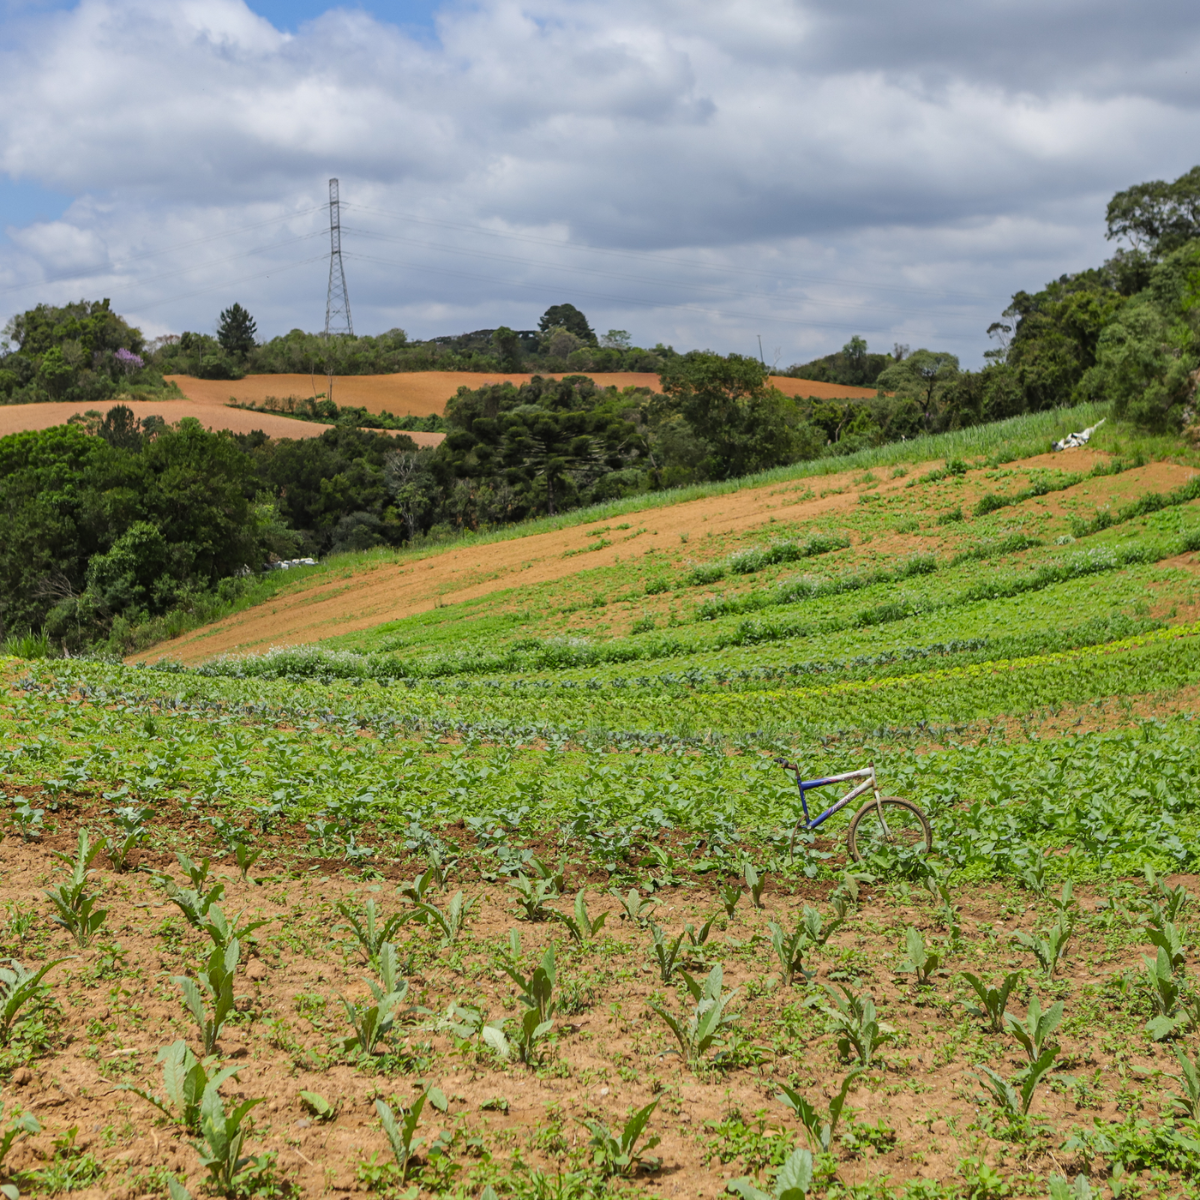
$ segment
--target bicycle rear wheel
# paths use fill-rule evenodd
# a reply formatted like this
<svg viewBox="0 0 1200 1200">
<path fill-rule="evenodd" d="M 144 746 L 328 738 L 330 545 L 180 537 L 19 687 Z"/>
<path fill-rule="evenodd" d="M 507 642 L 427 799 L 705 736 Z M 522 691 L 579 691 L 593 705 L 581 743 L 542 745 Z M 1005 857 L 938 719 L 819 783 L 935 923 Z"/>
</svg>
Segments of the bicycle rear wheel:
<svg viewBox="0 0 1200 1200">
<path fill-rule="evenodd" d="M 897 797 L 881 797 L 878 803 L 872 798 L 853 817 L 848 830 L 848 846 L 851 860 L 858 861 L 885 847 L 930 851 L 932 843 L 929 820 L 920 808 L 910 801 Z M 881 822 L 880 806 L 883 810 Z"/>
</svg>

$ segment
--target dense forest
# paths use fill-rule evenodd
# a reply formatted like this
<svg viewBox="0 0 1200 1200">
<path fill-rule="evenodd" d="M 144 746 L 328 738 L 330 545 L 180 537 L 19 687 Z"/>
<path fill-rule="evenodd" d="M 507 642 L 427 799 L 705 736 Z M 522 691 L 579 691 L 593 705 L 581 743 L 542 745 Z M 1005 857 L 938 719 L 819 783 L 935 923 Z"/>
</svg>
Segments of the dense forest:
<svg viewBox="0 0 1200 1200">
<path fill-rule="evenodd" d="M 759 359 L 701 351 L 635 350 L 620 330 L 597 339 L 578 308 L 554 305 L 534 331 L 499 330 L 461 337 L 456 354 L 486 355 L 515 370 L 599 361 L 628 368 L 652 353 L 663 390 L 600 388 L 584 374 L 459 389 L 439 423 L 448 435 L 438 449 L 420 450 L 402 434 L 361 429 L 369 415 L 314 401 L 303 415 L 332 423 L 317 439 L 283 439 L 209 432 L 192 420 L 172 427 L 123 405 L 79 415 L 69 425 L 0 439 L 0 637 L 37 629 L 71 652 L 101 644 L 120 651 L 137 641 L 137 629 L 172 613 L 196 612 L 211 597 L 230 598 L 271 559 L 389 546 L 517 521 L 617 497 L 747 474 L 770 467 L 1090 399 L 1111 400 L 1114 413 L 1150 429 L 1200 437 L 1195 398 L 1200 369 L 1200 167 L 1171 183 L 1146 183 L 1117 194 L 1108 207 L 1108 235 L 1130 242 L 1100 267 L 1061 277 L 1035 293 L 1019 292 L 988 332 L 994 342 L 982 371 L 962 370 L 954 354 L 897 346 L 890 355 L 871 354 L 863 338 L 790 374 L 876 387 L 875 397 L 859 400 L 790 399 L 775 388 Z M 190 334 L 153 348 L 104 301 L 54 308 L 43 305 L 10 321 L 0 362 L 0 389 L 9 400 L 62 398 L 94 403 L 116 395 L 154 394 L 177 354 L 195 354 L 239 370 L 304 369 L 304 348 L 323 341 L 297 333 L 259 345 L 252 316 L 236 304 L 222 313 L 217 339 Z M 348 357 L 336 369 L 397 369 L 388 355 L 411 346 L 397 330 L 380 338 L 332 339 Z M 392 430 L 404 422 L 373 419 Z"/>
</svg>

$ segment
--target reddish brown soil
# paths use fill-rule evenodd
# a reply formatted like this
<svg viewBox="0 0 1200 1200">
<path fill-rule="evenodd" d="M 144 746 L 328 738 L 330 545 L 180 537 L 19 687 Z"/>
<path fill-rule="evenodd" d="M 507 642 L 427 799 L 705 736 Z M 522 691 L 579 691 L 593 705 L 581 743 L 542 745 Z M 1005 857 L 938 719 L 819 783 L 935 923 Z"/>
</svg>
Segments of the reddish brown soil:
<svg viewBox="0 0 1200 1200">
<path fill-rule="evenodd" d="M 194 399 L 157 401 L 119 399 L 100 403 L 94 410 L 104 414 L 117 403 L 127 403 L 138 418 L 152 415 L 159 416 L 171 424 L 187 417 L 196 418 L 207 428 L 228 430 L 238 433 L 249 433 L 260 429 L 270 437 L 299 439 L 317 437 L 330 426 L 293 419 L 268 413 L 257 413 L 228 407 L 229 394 L 225 394 L 208 402 Z M 53 402 L 0 406 L 0 436 L 64 424 L 73 416 L 89 410 L 89 406 L 73 403 Z M 420 445 L 433 446 L 440 444 L 444 437 L 442 433 L 413 432 L 408 434 Z"/>
<path fill-rule="evenodd" d="M 503 1065 L 479 1048 L 456 1049 L 448 1035 L 419 1027 L 433 1018 L 413 1015 L 392 1044 L 417 1060 L 364 1065 L 333 1049 L 349 1031 L 337 993 L 361 1000 L 369 971 L 335 911 L 338 900 L 360 907 L 370 895 L 387 914 L 407 906 L 389 883 L 372 884 L 292 856 L 269 838 L 267 853 L 253 871 L 262 884 L 242 883 L 228 862 L 216 866 L 227 885 L 225 911 L 272 918 L 247 944 L 238 983 L 238 1012 L 219 1042 L 220 1055 L 243 1069 L 223 1090 L 228 1099 L 263 1097 L 248 1152 L 272 1151 L 300 1197 L 355 1191 L 357 1163 L 388 1150 L 372 1109 L 375 1096 L 410 1101 L 421 1077 L 451 1099 L 448 1114 L 427 1108 L 418 1132 L 461 1131 L 453 1152 L 468 1171 L 475 1165 L 463 1138 L 476 1135 L 499 1167 L 516 1155 L 549 1174 L 579 1166 L 586 1146 L 583 1117 L 618 1125 L 629 1109 L 660 1099 L 649 1130 L 662 1137 L 662 1169 L 640 1180 L 656 1194 L 715 1196 L 748 1166 L 734 1154 L 726 1164 L 706 1157 L 724 1144 L 710 1126 L 735 1112 L 798 1144 L 802 1134 L 774 1098 L 782 1080 L 818 1103 L 827 1102 L 846 1072 L 819 1009 L 799 1006 L 813 992 L 781 986 L 765 936 L 767 919 L 793 924 L 802 896 L 769 889 L 760 913 L 744 897 L 732 923 L 717 922 L 707 960 L 724 962 L 726 986 L 743 989 L 734 1005 L 753 1055 L 725 1069 L 684 1067 L 646 1003 L 657 995 L 673 1010 L 681 1003 L 651 965 L 648 933 L 622 921 L 615 901 L 596 887 L 587 896 L 591 913 L 609 912 L 609 925 L 592 946 L 576 950 L 559 924 L 517 922 L 510 889 L 481 883 L 469 866 L 459 886 L 478 904 L 454 953 L 440 949 L 429 933 L 408 925 L 397 936 L 415 1002 L 439 1015 L 452 1003 L 476 1004 L 493 1017 L 515 1014 L 515 987 L 497 968 L 511 929 L 519 928 L 527 961 L 556 942 L 560 993 L 578 986 L 576 1010 L 562 1016 L 540 1069 Z M 953 975 L 964 969 L 999 972 L 1032 965 L 1010 936 L 1049 915 L 1049 905 L 1028 894 L 974 885 L 955 894 L 964 946 L 924 989 L 899 972 L 905 925 L 938 942 L 946 932 L 924 893 L 863 893 L 845 928 L 806 959 L 819 981 L 838 980 L 872 995 L 898 1036 L 849 1094 L 853 1120 L 889 1126 L 896 1140 L 875 1150 L 836 1151 L 842 1182 L 923 1177 L 953 1183 L 965 1155 L 1039 1175 L 1081 1169 L 1058 1150 L 1074 1125 L 1158 1111 L 1162 1096 L 1150 1073 L 1174 1065 L 1166 1049 L 1150 1046 L 1099 992 L 1106 979 L 1140 967 L 1140 941 L 1122 933 L 1109 947 L 1094 915 L 1099 893 L 1077 890 L 1083 926 L 1055 983 L 1026 972 L 1041 998 L 1063 997 L 1069 1020 L 1080 1004 L 1098 1005 L 1100 1023 L 1061 1036 L 1065 1070 L 1089 1084 L 1087 1094 L 1041 1087 L 1031 1114 L 1049 1133 L 1020 1149 L 977 1132 L 974 1121 L 989 1112 L 977 1074 L 980 1061 L 1010 1076 L 1022 1063 L 1015 1043 L 965 1019 Z M 80 816 L 95 806 L 84 800 L 43 843 L 24 844 L 12 833 L 0 845 L 0 900 L 12 914 L 35 909 L 35 928 L 8 951 L 30 962 L 73 954 L 50 975 L 56 1007 L 51 1048 L 5 1081 L 4 1099 L 34 1112 L 44 1131 L 14 1148 L 6 1165 L 11 1172 L 37 1170 L 51 1157 L 55 1138 L 77 1127 L 76 1147 L 96 1155 L 108 1172 L 81 1200 L 126 1200 L 152 1193 L 145 1172 L 164 1167 L 185 1175 L 194 1195 L 203 1182 L 197 1156 L 183 1132 L 118 1085 L 131 1083 L 162 1094 L 157 1048 L 196 1036 L 171 976 L 196 970 L 205 939 L 188 929 L 147 873 L 97 871 L 109 917 L 94 946 L 80 952 L 61 929 L 49 928 L 39 890 L 65 872 L 50 851 L 73 847 Z M 713 881 L 658 891 L 656 920 L 672 931 L 717 909 Z M 196 857 L 215 849 L 191 820 L 163 811 L 159 834 Z M 339 1108 L 335 1120 L 315 1123 L 300 1103 L 300 1090 L 316 1092 Z M 165 843 L 143 856 L 146 866 L 173 868 Z M 104 969 L 103 958 L 112 942 L 120 943 L 122 965 Z M 825 889 L 806 884 L 803 895 L 822 904 Z M 560 1120 L 561 1142 L 544 1136 Z M 482 1106 L 500 1098 L 508 1111 Z"/>
<path fill-rule="evenodd" d="M 374 413 L 389 411 L 398 416 L 443 413 L 446 403 L 460 387 L 477 388 L 487 383 L 510 382 L 518 384 L 529 381 L 533 375 L 450 371 L 433 371 L 375 375 L 334 377 L 333 400 L 341 406 L 361 406 Z M 223 404 L 235 395 L 239 402 L 261 404 L 268 396 L 305 398 L 328 391 L 327 377 L 298 374 L 250 375 L 239 381 L 208 381 L 185 376 L 168 376 L 190 399 Z M 821 398 L 864 398 L 876 395 L 875 390 L 773 376 L 770 382 L 788 395 Z M 652 373 L 623 372 L 609 373 L 587 373 L 600 387 L 644 387 L 660 391 L 659 375 Z M 547 377 L 564 378 L 564 372 Z"/>
</svg>

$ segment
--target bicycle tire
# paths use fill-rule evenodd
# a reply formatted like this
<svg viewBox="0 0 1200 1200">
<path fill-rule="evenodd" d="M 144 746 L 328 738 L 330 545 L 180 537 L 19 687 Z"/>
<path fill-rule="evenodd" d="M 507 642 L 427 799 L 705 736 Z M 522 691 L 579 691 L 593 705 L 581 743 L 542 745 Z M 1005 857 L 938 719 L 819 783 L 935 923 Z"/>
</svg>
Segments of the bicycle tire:
<svg viewBox="0 0 1200 1200">
<path fill-rule="evenodd" d="M 929 853 L 932 846 L 931 828 L 928 818 L 918 806 L 904 798 L 894 797 L 880 797 L 878 804 L 884 806 L 884 819 L 890 832 L 884 836 L 875 799 L 871 799 L 852 817 L 847 836 L 849 853 L 852 860 L 858 862 L 871 852 L 871 847 L 897 844 L 913 848 L 923 846 L 924 853 Z M 896 819 L 894 823 L 889 818 L 894 814 Z"/>
</svg>

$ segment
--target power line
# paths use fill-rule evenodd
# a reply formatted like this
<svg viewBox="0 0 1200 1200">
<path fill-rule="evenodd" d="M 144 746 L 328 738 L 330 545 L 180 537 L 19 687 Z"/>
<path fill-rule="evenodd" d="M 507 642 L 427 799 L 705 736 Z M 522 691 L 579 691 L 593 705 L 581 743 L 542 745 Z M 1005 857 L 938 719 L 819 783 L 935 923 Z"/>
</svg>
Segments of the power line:
<svg viewBox="0 0 1200 1200">
<path fill-rule="evenodd" d="M 513 234 L 490 229 L 484 226 L 443 221 L 380 209 L 351 202 L 345 202 L 348 208 L 379 214 L 407 222 L 481 234 L 493 237 L 568 250 L 648 261 L 661 265 L 694 266 L 712 269 L 713 264 L 697 260 L 664 259 L 661 254 L 582 245 L 522 234 Z M 859 280 L 804 274 L 781 274 L 750 267 L 721 264 L 720 269 L 728 273 L 749 274 L 771 279 L 791 279 L 799 282 L 826 283 L 870 289 L 955 298 L 980 303 L 991 303 L 994 297 L 901 285 L 878 284 Z"/>
<path fill-rule="evenodd" d="M 731 312 L 682 303 L 667 302 L 612 295 L 573 288 L 573 294 L 623 304 L 631 304 L 645 307 L 677 309 L 732 320 L 758 320 L 791 325 L 802 325 L 836 329 L 845 329 L 844 322 L 824 322 L 798 317 L 784 317 L 774 314 Z M 347 252 L 346 256 L 358 260 L 481 281 L 495 283 L 494 278 L 446 268 L 432 267 L 416 263 L 388 260 L 373 256 Z M 546 284 L 532 284 L 506 279 L 505 286 L 546 292 Z M 862 331 L 868 333 L 885 333 L 886 329 L 865 327 Z"/>
<path fill-rule="evenodd" d="M 268 226 L 290 220 L 324 210 L 327 206 L 323 204 L 281 216 L 164 247 L 108 263 L 91 271 L 84 271 L 7 286 L 0 289 L 0 295 L 56 283 L 93 278 L 114 272 L 130 264 Z M 308 234 L 292 240 L 299 240 L 320 234 Z M 288 242 L 274 244 L 285 246 Z M 135 286 L 142 281 L 134 281 Z"/>
</svg>

